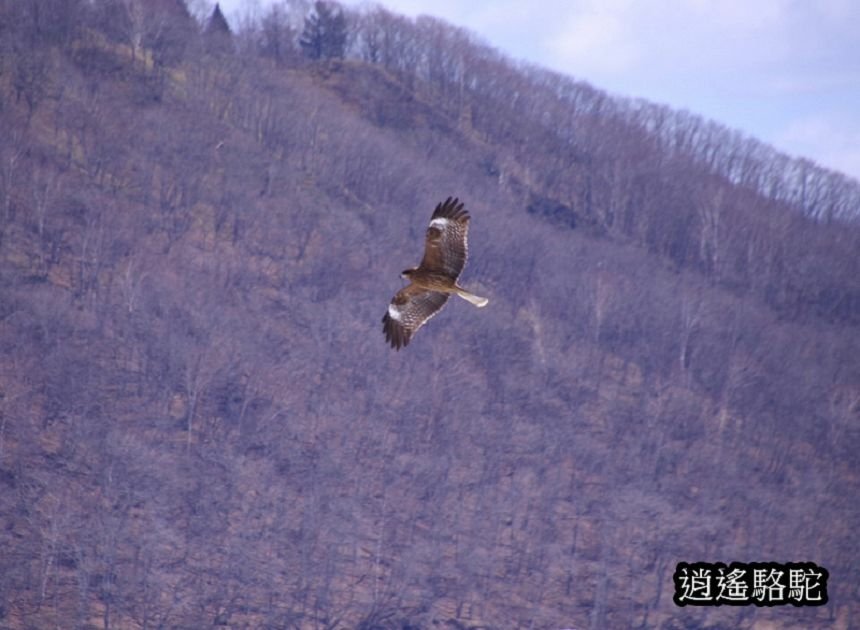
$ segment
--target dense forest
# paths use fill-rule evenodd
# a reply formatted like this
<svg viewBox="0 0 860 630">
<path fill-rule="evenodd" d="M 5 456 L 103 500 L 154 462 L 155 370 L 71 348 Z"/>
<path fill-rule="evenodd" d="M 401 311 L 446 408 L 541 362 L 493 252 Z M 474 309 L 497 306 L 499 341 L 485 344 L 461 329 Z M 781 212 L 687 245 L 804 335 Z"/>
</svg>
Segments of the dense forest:
<svg viewBox="0 0 860 630">
<path fill-rule="evenodd" d="M 513 61 L 462 29 L 432 18 L 409 19 L 373 5 L 356 11 L 330 3 L 280 2 L 230 23 L 216 6 L 179 0 L 0 0 L 0 628 L 484 628 L 850 628 L 860 618 L 860 183 L 688 112 L 607 94 L 588 83 Z M 405 269 L 419 261 L 429 213 L 447 196 L 460 196 L 471 214 L 470 261 L 460 282 L 491 300 L 484 310 L 453 301 L 399 353 L 386 346 L 380 321 Z M 671 574 L 680 562 L 814 562 L 830 571 L 828 606 L 677 608 Z"/>
</svg>

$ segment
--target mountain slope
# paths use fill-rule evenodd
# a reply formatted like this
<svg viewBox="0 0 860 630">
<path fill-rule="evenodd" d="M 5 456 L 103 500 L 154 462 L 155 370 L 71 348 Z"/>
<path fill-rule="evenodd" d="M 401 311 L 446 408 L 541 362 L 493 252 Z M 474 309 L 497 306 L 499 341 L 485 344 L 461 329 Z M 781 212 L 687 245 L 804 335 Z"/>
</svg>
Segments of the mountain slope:
<svg viewBox="0 0 860 630">
<path fill-rule="evenodd" d="M 207 54 L 205 46 L 155 39 L 136 49 L 94 9 L 10 32 L 27 3 L 2 4 L 2 239 L 0 243 L 0 525 L 0 618 L 5 627 L 474 627 L 836 627 L 856 624 L 860 369 L 857 184 L 803 163 L 785 163 L 746 138 L 727 146 L 718 126 L 646 105 L 615 102 L 598 91 L 533 69 L 518 69 L 447 25 L 371 11 L 354 24 L 355 47 L 345 60 L 272 59 L 248 44 L 259 25 L 237 36 L 237 54 Z M 399 354 L 385 345 L 379 322 L 402 269 L 417 262 L 431 207 L 449 195 L 460 195 L 474 218 L 464 284 L 492 300 L 482 311 L 452 302 Z M 830 570 L 830 605 L 824 608 L 679 609 L 673 605 L 671 576 L 677 561 L 814 561 Z M 409 34 L 412 47 L 364 59 L 371 29 Z M 169 19 L 179 33 L 195 27 L 166 3 L 150 19 Z M 804 167 L 817 192 L 799 200 L 792 177 Z"/>
</svg>

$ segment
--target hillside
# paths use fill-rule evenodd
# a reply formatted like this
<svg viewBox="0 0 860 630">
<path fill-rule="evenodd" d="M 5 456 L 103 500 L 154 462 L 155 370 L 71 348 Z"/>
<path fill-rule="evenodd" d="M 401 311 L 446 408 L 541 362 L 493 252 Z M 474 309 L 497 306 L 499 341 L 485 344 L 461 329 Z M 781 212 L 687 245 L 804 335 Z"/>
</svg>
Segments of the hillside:
<svg viewBox="0 0 860 630">
<path fill-rule="evenodd" d="M 195 21 L 181 1 L 0 0 L 0 627 L 7 628 L 617 628 L 849 628 L 860 624 L 860 333 L 860 184 L 693 115 L 611 97 L 587 84 L 511 62 L 456 27 L 425 18 L 413 21 L 379 9 L 342 13 L 349 37 L 312 50 L 299 26 L 305 17 L 275 9 L 233 31 Z M 453 301 L 399 353 L 385 345 L 380 320 L 405 268 L 418 262 L 426 223 L 436 202 L 459 195 L 472 215 L 470 258 L 461 283 L 491 300 L 487 309 Z M 672 600 L 675 564 L 698 561 L 812 561 L 830 570 L 828 606 L 678 608 Z"/>
</svg>

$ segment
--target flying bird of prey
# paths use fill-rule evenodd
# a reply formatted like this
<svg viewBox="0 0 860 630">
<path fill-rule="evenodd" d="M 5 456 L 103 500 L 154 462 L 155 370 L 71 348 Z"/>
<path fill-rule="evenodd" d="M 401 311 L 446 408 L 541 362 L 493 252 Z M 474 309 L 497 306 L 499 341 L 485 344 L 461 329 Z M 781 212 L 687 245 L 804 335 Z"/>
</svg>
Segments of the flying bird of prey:
<svg viewBox="0 0 860 630">
<path fill-rule="evenodd" d="M 456 294 L 478 307 L 486 307 L 488 300 L 473 294 L 458 285 L 457 281 L 466 263 L 469 215 L 457 198 L 450 198 L 436 206 L 426 233 L 424 257 L 418 267 L 404 270 L 400 276 L 411 281 L 394 296 L 382 321 L 386 339 L 396 351 L 407 345 L 417 330 L 443 308 L 451 294 Z"/>
</svg>

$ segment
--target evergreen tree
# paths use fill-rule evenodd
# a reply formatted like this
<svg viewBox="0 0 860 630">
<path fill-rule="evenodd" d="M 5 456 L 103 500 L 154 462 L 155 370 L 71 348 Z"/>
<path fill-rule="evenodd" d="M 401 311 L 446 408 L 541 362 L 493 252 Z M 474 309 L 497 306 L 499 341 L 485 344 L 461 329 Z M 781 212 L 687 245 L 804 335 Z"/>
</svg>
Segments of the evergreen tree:
<svg viewBox="0 0 860 630">
<path fill-rule="evenodd" d="M 233 51 L 233 45 L 232 32 L 222 12 L 218 3 L 216 3 L 213 13 L 209 19 L 204 32 L 204 41 L 207 52 L 214 53 L 228 53 Z"/>
<path fill-rule="evenodd" d="M 319 0 L 314 4 L 314 9 L 305 20 L 304 29 L 300 40 L 300 44 L 305 55 L 313 60 L 336 58 L 343 58 L 345 53 L 346 39 L 346 19 L 342 11 L 325 2 Z"/>
</svg>

